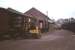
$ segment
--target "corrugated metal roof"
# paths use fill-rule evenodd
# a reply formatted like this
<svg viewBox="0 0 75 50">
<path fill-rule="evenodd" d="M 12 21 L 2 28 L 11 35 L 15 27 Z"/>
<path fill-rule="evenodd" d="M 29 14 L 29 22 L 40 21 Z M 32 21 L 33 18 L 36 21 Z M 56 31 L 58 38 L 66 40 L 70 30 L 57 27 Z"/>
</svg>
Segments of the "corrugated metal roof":
<svg viewBox="0 0 75 50">
<path fill-rule="evenodd" d="M 7 8 L 7 10 L 13 13 L 20 14 L 20 15 L 24 15 L 24 13 L 17 11 L 11 8 Z"/>
</svg>

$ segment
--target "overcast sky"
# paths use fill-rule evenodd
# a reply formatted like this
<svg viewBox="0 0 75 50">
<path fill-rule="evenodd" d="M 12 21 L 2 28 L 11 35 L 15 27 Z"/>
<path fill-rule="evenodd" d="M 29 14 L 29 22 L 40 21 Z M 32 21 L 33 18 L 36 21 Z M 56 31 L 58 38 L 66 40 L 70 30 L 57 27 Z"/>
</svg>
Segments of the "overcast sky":
<svg viewBox="0 0 75 50">
<path fill-rule="evenodd" d="M 48 12 L 48 16 L 53 19 L 57 19 L 56 20 L 60 18 L 67 18 L 74 17 L 75 19 L 75 0 L 0 0 L 0 7 L 4 7 L 5 8 L 10 7 L 17 10 L 21 12 L 25 12 L 31 8 L 34 7 L 42 12 L 47 15 L 47 10 Z"/>
</svg>

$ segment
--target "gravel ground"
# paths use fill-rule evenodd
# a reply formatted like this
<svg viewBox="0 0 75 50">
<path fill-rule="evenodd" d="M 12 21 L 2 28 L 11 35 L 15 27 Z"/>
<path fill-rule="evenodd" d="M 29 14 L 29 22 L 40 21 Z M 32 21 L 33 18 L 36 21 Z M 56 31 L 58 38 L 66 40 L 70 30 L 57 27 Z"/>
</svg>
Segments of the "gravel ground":
<svg viewBox="0 0 75 50">
<path fill-rule="evenodd" d="M 59 30 L 57 31 L 56 31 L 52 33 L 48 32 L 48 34 L 41 37 L 41 39 L 31 39 L 17 40 L 12 40 L 0 41 L 0 50 L 75 50 L 75 36 L 71 34 L 73 34 L 73 33 L 69 31 L 65 30 Z"/>
</svg>

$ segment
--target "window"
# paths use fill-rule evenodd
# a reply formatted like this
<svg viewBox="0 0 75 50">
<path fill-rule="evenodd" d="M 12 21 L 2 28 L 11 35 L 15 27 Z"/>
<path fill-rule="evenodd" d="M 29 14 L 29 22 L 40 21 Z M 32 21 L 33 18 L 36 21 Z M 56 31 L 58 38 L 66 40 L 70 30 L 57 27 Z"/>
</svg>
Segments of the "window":
<svg viewBox="0 0 75 50">
<path fill-rule="evenodd" d="M 28 21 L 30 22 L 31 21 L 30 17 Z"/>
<path fill-rule="evenodd" d="M 21 24 L 15 24 L 14 27 L 21 27 Z"/>
<path fill-rule="evenodd" d="M 22 17 L 20 16 L 18 16 L 17 19 L 22 19 Z"/>
</svg>

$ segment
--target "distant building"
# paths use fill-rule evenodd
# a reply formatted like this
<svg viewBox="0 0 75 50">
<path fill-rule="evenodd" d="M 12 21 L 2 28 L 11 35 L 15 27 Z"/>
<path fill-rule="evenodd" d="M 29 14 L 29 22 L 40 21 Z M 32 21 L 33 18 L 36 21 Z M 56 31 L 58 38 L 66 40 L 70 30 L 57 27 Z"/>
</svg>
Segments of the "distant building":
<svg viewBox="0 0 75 50">
<path fill-rule="evenodd" d="M 37 25 L 41 30 L 42 32 L 50 30 L 49 29 L 49 21 L 50 21 L 49 17 L 41 12 L 35 8 L 31 8 L 31 9 L 24 13 L 25 15 L 31 17 L 36 18 L 37 21 L 34 23 L 36 23 L 36 27 Z"/>
</svg>

